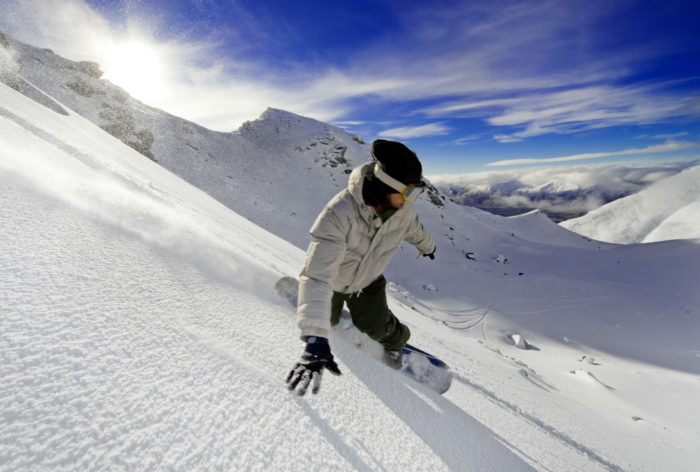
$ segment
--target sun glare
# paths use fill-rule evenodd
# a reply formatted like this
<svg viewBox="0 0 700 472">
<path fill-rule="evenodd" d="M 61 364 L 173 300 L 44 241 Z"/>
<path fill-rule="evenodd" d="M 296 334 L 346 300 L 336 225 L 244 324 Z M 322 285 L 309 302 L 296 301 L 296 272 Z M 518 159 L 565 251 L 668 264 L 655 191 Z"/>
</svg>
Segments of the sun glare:
<svg viewBox="0 0 700 472">
<path fill-rule="evenodd" d="M 132 96 L 146 102 L 155 98 L 164 92 L 165 81 L 163 75 L 163 61 L 158 52 L 157 48 L 144 41 L 130 40 L 125 42 L 114 44 L 107 52 L 102 65 L 104 73 L 104 78 L 123 88 Z"/>
</svg>

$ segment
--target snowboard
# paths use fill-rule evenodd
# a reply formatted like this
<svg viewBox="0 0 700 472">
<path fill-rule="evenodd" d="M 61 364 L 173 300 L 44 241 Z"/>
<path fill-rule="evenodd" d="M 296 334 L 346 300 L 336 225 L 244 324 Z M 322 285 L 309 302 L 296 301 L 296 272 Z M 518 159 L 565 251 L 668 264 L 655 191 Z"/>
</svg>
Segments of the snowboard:
<svg viewBox="0 0 700 472">
<path fill-rule="evenodd" d="M 453 375 L 447 364 L 437 357 L 407 343 L 402 349 L 403 353 L 401 366 L 398 370 L 405 375 L 441 394 L 445 393 L 450 387 Z M 382 346 L 378 343 L 361 334 L 352 324 L 349 312 L 344 307 L 341 323 L 334 328 L 336 334 L 348 340 L 359 349 L 371 354 L 384 351 Z M 296 310 L 298 299 L 298 279 L 291 277 L 283 277 L 277 281 L 274 288 L 276 293 L 283 298 Z M 384 356 L 379 356 L 382 361 Z"/>
</svg>

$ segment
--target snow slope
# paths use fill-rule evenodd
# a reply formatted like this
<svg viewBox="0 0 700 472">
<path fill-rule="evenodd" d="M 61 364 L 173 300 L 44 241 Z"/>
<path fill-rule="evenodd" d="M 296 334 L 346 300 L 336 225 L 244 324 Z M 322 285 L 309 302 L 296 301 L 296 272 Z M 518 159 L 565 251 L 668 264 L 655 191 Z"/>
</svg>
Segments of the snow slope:
<svg viewBox="0 0 700 472">
<path fill-rule="evenodd" d="M 324 384 L 324 397 L 300 401 L 286 391 L 281 379 L 300 351 L 291 312 L 270 293 L 278 276 L 298 271 L 303 252 L 250 223 L 78 117 L 59 117 L 0 85 L 2 212 L 2 339 L 2 425 L 0 429 L 0 460 L 3 470 L 71 470 L 173 468 L 179 470 L 293 470 L 446 469 L 458 467 L 528 469 L 527 464 L 492 435 L 491 431 L 448 401 L 404 380 L 345 344 L 336 347 L 346 374 L 341 380 Z M 480 451 L 459 450 L 462 440 L 470 440 Z"/>
<path fill-rule="evenodd" d="M 261 223 L 254 224 L 75 114 L 70 106 L 27 85 L 22 93 L 0 84 L 0 234 L 0 374 L 0 464 L 3 470 L 70 470 L 166 468 L 180 470 L 696 470 L 700 462 L 700 407 L 699 301 L 700 247 L 693 240 L 622 246 L 590 241 L 553 224 L 539 212 L 506 219 L 444 202 L 433 194 L 417 203 L 422 220 L 438 239 L 437 261 L 416 260 L 414 250 L 406 246 L 387 271 L 392 310 L 412 327 L 413 343 L 446 359 L 457 376 L 450 391 L 442 397 L 411 382 L 339 339 L 331 340 L 344 376 L 326 379 L 318 397 L 299 399 L 286 392 L 282 380 L 301 350 L 291 311 L 271 293 L 276 278 L 297 273 L 304 255 L 297 242 L 328 197 L 342 185 L 345 164 L 311 166 L 316 150 L 290 146 L 300 126 L 316 137 L 323 126 L 274 109 L 239 133 L 253 143 L 274 141 L 284 154 L 251 152 L 239 158 L 256 176 L 275 176 L 263 187 L 287 198 L 279 202 L 298 214 L 255 212 L 266 192 L 236 202 Z M 308 170 L 291 179 L 288 175 L 301 161 Z M 302 200 L 309 187 L 318 194 L 312 203 Z"/>
<path fill-rule="evenodd" d="M 636 194 L 608 204 L 582 217 L 564 222 L 561 226 L 598 240 L 624 244 L 633 243 L 644 243 L 667 240 L 700 238 L 700 166 L 694 166 L 674 176 L 662 180 Z"/>
</svg>

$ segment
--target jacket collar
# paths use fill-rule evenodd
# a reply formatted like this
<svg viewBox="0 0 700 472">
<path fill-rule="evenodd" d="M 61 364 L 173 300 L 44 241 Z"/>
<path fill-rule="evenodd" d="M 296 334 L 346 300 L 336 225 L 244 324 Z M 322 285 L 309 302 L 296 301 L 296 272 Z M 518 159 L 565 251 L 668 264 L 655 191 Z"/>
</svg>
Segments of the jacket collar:
<svg viewBox="0 0 700 472">
<path fill-rule="evenodd" d="M 362 193 L 365 178 L 373 174 L 373 162 L 368 162 L 357 167 L 350 173 L 348 184 L 348 189 L 358 204 L 366 206 L 363 199 Z"/>
</svg>

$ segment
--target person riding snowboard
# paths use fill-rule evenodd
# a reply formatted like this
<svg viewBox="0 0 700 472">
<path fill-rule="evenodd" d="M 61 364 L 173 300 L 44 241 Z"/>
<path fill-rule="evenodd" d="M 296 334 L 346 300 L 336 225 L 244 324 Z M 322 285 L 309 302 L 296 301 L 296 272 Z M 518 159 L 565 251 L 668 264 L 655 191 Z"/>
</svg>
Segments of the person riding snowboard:
<svg viewBox="0 0 700 472">
<path fill-rule="evenodd" d="M 373 160 L 354 169 L 349 178 L 348 188 L 336 195 L 323 209 L 310 230 L 311 240 L 299 281 L 297 316 L 302 340 L 307 344 L 300 360 L 291 371 L 287 379 L 288 388 L 303 396 L 313 380 L 312 393 L 318 393 L 323 370 L 327 369 L 336 376 L 341 374 L 331 352 L 328 342 L 331 327 L 340 321 L 343 305 L 347 304 L 355 327 L 383 345 L 387 362 L 395 368 L 400 368 L 402 348 L 410 337 L 409 328 L 400 322 L 388 308 L 385 289 L 386 283 L 383 272 L 403 240 L 415 245 L 421 255 L 434 259 L 436 246 L 433 238 L 420 222 L 412 205 L 427 185 L 422 179 L 422 166 L 416 154 L 402 143 L 380 139 L 373 142 L 371 149 Z"/>
</svg>

